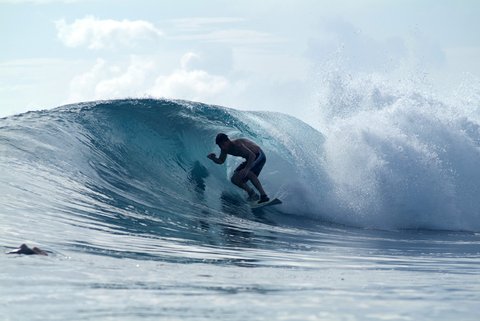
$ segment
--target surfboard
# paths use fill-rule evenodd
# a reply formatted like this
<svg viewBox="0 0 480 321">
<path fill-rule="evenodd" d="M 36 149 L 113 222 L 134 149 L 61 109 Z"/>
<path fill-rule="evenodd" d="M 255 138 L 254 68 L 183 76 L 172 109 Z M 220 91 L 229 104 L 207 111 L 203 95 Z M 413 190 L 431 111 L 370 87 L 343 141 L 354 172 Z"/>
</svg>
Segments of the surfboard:
<svg viewBox="0 0 480 321">
<path fill-rule="evenodd" d="M 262 207 L 275 205 L 282 204 L 282 201 L 277 198 L 274 198 L 270 200 L 269 201 L 260 203 L 256 202 L 250 204 L 251 208 L 254 209 L 262 208 Z"/>
</svg>

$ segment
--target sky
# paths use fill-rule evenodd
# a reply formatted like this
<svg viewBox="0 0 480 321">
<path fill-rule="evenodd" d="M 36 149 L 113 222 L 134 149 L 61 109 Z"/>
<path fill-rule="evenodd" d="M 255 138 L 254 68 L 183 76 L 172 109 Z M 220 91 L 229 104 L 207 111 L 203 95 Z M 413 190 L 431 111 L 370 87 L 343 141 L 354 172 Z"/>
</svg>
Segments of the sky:
<svg viewBox="0 0 480 321">
<path fill-rule="evenodd" d="M 318 105 L 318 93 L 325 75 L 337 69 L 350 77 L 380 77 L 383 82 L 393 82 L 408 78 L 421 78 L 436 91 L 444 93 L 453 90 L 466 81 L 478 81 L 480 74 L 480 0 L 400 0 L 396 1 L 362 0 L 325 1 L 321 0 L 249 0 L 235 1 L 205 0 L 201 1 L 123 0 L 0 0 L 0 34 L 2 41 L 0 53 L 0 117 L 41 109 L 48 109 L 71 103 L 105 99 L 153 97 L 191 100 L 245 110 L 275 110 L 306 119 L 309 109 Z"/>
</svg>

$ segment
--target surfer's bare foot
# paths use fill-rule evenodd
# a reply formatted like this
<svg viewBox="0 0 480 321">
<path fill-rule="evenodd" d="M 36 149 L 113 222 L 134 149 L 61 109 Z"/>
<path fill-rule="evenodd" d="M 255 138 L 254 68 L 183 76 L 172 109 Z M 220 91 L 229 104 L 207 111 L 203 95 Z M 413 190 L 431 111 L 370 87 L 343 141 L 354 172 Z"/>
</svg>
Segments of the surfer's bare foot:
<svg viewBox="0 0 480 321">
<path fill-rule="evenodd" d="M 261 195 L 259 202 L 258 200 L 259 205 L 261 203 L 268 202 L 270 200 L 268 196 L 266 195 Z"/>
</svg>

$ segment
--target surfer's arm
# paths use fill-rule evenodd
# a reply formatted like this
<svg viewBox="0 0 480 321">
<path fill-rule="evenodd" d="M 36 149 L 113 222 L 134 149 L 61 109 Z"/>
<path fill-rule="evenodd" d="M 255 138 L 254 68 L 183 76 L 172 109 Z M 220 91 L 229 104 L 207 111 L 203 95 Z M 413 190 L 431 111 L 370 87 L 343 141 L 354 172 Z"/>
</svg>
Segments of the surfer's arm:
<svg viewBox="0 0 480 321">
<path fill-rule="evenodd" d="M 206 156 L 214 162 L 218 164 L 223 164 L 225 162 L 227 155 L 227 153 L 222 150 L 218 158 L 216 156 L 214 153 L 208 154 L 210 155 Z"/>
</svg>

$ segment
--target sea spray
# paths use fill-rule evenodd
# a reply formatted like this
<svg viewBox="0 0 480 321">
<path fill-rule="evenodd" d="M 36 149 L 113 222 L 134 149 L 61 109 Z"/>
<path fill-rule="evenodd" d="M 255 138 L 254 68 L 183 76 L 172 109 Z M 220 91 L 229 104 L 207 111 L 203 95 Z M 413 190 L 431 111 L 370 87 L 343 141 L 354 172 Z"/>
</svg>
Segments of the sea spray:
<svg viewBox="0 0 480 321">
<path fill-rule="evenodd" d="M 405 86 L 394 87 L 371 75 L 354 77 L 332 74 L 325 82 L 319 100 L 317 129 L 325 135 L 325 171 L 331 180 L 329 199 L 338 204 L 335 210 L 326 213 L 348 224 L 357 224 L 364 227 L 430 229 L 478 230 L 480 226 L 480 166 L 480 131 L 478 113 L 472 111 L 475 107 L 475 91 L 469 85 L 469 104 L 464 100 L 452 101 Z"/>
</svg>

